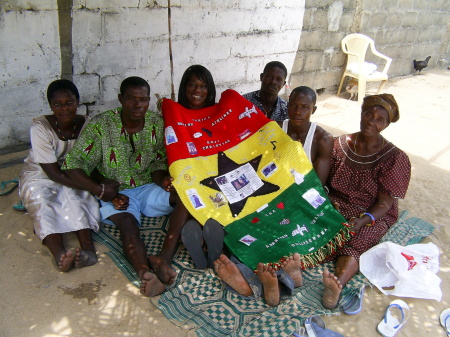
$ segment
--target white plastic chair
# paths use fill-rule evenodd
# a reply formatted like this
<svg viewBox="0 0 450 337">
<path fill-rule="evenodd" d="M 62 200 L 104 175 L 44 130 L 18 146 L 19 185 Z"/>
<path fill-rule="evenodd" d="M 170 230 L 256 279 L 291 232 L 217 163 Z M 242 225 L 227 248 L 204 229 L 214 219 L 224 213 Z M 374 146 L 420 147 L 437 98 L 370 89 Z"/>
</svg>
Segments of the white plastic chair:
<svg viewBox="0 0 450 337">
<path fill-rule="evenodd" d="M 338 89 L 338 95 L 340 94 L 345 77 L 349 76 L 358 79 L 358 102 L 361 104 L 365 96 L 366 86 L 366 82 L 381 81 L 377 94 L 379 94 L 388 80 L 387 72 L 390 66 L 392 59 L 378 52 L 375 47 L 374 41 L 370 38 L 362 34 L 357 33 L 346 36 L 341 42 L 342 51 L 347 54 L 347 64 Z M 383 71 L 368 71 L 372 64 L 365 61 L 365 56 L 369 45 L 373 54 L 385 60 L 386 62 Z"/>
</svg>

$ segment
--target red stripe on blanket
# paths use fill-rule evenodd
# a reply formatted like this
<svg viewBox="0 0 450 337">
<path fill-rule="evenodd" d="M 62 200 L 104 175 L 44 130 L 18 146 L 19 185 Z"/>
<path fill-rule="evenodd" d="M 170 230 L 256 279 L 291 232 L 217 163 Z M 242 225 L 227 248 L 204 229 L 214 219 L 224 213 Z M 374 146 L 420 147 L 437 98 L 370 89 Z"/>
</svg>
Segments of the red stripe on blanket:
<svg viewBox="0 0 450 337">
<path fill-rule="evenodd" d="M 214 155 L 221 151 L 227 150 L 238 144 L 256 132 L 264 125 L 270 121 L 261 111 L 235 91 L 230 89 L 223 92 L 219 103 L 211 107 L 198 110 L 187 109 L 168 99 L 163 99 L 162 108 L 165 125 L 165 138 L 169 165 L 180 159 Z M 172 146 L 175 150 L 171 150 Z"/>
</svg>

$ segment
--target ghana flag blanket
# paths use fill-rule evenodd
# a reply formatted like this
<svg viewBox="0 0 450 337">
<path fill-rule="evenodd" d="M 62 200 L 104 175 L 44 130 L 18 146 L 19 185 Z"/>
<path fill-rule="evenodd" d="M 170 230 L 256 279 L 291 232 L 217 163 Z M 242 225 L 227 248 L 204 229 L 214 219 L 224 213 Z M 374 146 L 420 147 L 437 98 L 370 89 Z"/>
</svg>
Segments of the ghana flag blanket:
<svg viewBox="0 0 450 337">
<path fill-rule="evenodd" d="M 173 184 L 182 201 L 193 217 L 203 224 L 211 217 L 223 225 L 226 233 L 225 243 L 230 251 L 246 265 L 255 270 L 258 262 L 271 263 L 276 267 L 285 257 L 296 252 L 302 256 L 303 267 L 312 267 L 323 261 L 349 238 L 349 229 L 344 225 L 345 220 L 334 208 L 328 199 L 300 143 L 292 140 L 275 122 L 268 119 L 252 104 L 235 91 L 227 90 L 222 95 L 219 103 L 211 107 L 198 110 L 187 109 L 166 98 L 161 105 L 165 122 L 165 138 L 170 174 L 174 179 Z"/>
</svg>

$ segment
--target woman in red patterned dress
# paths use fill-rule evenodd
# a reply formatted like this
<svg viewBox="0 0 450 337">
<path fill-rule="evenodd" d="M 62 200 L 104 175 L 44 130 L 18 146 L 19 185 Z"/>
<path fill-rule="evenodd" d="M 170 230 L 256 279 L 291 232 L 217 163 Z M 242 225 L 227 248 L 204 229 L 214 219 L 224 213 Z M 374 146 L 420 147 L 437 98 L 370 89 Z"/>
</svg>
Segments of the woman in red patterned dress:
<svg viewBox="0 0 450 337">
<path fill-rule="evenodd" d="M 409 184 L 411 169 L 411 165 L 408 156 L 401 150 L 384 138 L 381 133 L 385 128 L 399 119 L 399 108 L 393 96 L 389 94 L 383 94 L 365 97 L 362 107 L 360 126 L 360 131 L 352 134 L 343 135 L 335 139 L 333 151 L 331 168 L 327 184 L 329 188 L 329 196 L 334 202 L 340 212 L 348 221 L 353 226 L 352 230 L 355 234 L 351 240 L 336 253 L 336 266 L 334 274 L 325 269 L 323 275 L 323 280 L 325 287 L 323 298 L 324 307 L 331 309 L 337 306 L 342 288 L 359 270 L 359 259 L 360 255 L 378 243 L 392 225 L 397 221 L 398 213 L 398 198 L 404 198 Z"/>
</svg>

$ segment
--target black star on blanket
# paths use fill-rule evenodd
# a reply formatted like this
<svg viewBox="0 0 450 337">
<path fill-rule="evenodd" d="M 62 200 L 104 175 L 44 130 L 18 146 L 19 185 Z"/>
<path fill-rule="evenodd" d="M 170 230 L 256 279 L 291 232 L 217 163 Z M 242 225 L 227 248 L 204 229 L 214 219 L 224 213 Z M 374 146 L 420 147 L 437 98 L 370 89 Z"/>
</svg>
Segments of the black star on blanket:
<svg viewBox="0 0 450 337">
<path fill-rule="evenodd" d="M 224 152 L 218 152 L 218 175 L 207 178 L 201 181 L 200 184 L 211 188 L 218 191 L 222 191 L 221 190 L 215 179 L 216 178 L 226 174 L 239 168 L 247 164 L 251 165 L 256 172 L 262 158 L 262 154 L 249 161 L 241 164 L 235 162 L 229 158 L 227 156 Z M 260 196 L 272 193 L 279 190 L 281 188 L 279 186 L 266 181 L 262 180 L 262 186 L 256 190 L 249 196 L 241 200 L 234 203 L 227 202 L 232 213 L 233 217 L 237 217 L 244 207 L 249 197 L 253 197 Z"/>
</svg>

